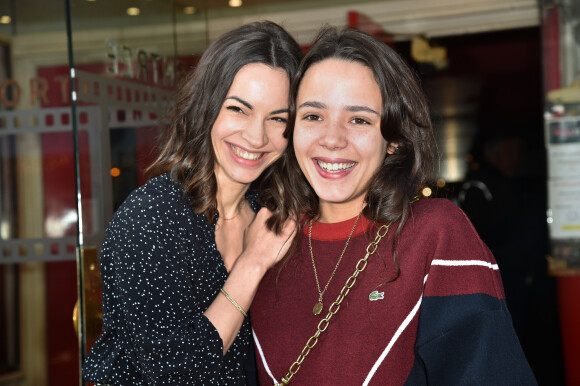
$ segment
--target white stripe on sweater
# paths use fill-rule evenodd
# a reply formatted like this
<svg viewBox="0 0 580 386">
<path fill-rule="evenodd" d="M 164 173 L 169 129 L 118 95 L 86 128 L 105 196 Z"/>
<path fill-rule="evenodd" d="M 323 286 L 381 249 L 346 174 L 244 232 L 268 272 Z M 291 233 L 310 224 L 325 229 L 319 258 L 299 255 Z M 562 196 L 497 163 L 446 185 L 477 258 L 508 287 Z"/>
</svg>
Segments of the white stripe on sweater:
<svg viewBox="0 0 580 386">
<path fill-rule="evenodd" d="M 278 382 L 274 377 L 270 370 L 266 360 L 261 346 L 253 328 L 252 327 L 252 332 L 255 344 L 260 356 L 265 369 L 267 373 L 270 377 L 273 380 L 274 384 L 278 384 Z"/>
<path fill-rule="evenodd" d="M 365 379 L 363 386 L 367 386 L 374 375 L 400 336 L 411 322 L 420 308 L 422 302 L 423 294 L 421 294 L 419 300 L 404 320 L 395 333 L 384 350 L 376 361 Z M 489 262 L 478 260 L 446 260 L 436 259 L 432 261 L 432 265 L 445 266 L 480 266 L 487 267 L 493 270 L 498 270 L 498 265 Z M 252 330 L 254 340 L 263 364 L 266 371 L 275 384 L 278 383 L 272 374 L 264 355 L 262 348 L 254 331 Z M 424 284 L 426 283 L 428 276 L 427 274 L 424 278 Z"/>
<path fill-rule="evenodd" d="M 482 266 L 487 267 L 493 270 L 497 270 L 499 269 L 497 264 L 493 264 L 489 262 L 480 260 L 447 260 L 435 259 L 432 261 L 432 265 L 447 266 Z"/>
<path fill-rule="evenodd" d="M 418 311 L 422 302 L 423 292 L 417 303 L 399 327 L 389 343 L 374 365 L 364 381 L 363 386 L 368 385 L 370 381 L 392 348 L 396 341 L 412 320 Z M 488 262 L 480 260 L 448 260 L 434 259 L 432 261 L 432 265 L 441 266 L 481 266 L 489 268 L 493 270 L 498 270 L 498 265 Z M 425 285 L 428 275 L 425 275 L 423 286 Z"/>
<path fill-rule="evenodd" d="M 406 328 L 411 322 L 420 308 L 423 296 L 423 292 L 418 301 L 411 311 L 404 320 L 395 333 L 391 339 L 389 343 L 385 349 L 374 364 L 366 378 L 362 386 L 367 386 L 374 375 L 400 336 Z M 423 287 L 427 280 L 428 276 L 427 274 L 424 278 Z"/>
</svg>

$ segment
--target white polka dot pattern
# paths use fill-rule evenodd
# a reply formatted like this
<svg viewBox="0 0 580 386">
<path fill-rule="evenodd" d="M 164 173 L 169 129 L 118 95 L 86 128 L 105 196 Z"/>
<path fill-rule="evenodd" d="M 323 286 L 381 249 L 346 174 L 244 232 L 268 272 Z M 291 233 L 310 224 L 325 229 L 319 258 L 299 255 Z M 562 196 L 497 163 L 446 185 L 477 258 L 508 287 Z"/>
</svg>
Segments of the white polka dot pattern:
<svg viewBox="0 0 580 386">
<path fill-rule="evenodd" d="M 237 338 L 226 355 L 222 355 L 222 342 L 216 330 L 203 313 L 214 300 L 228 275 L 215 243 L 215 222 L 208 224 L 205 215 L 193 213 L 183 196 L 183 189 L 172 182 L 166 174 L 155 178 L 133 192 L 115 214 L 107 230 L 101 253 L 101 272 L 103 283 L 103 333 L 94 344 L 83 365 L 83 377 L 89 381 L 119 385 L 175 385 L 179 384 L 222 385 L 245 385 L 244 362 L 248 356 L 250 333 L 249 320 L 245 320 Z M 247 194 L 253 210 L 258 210 L 255 195 Z"/>
</svg>

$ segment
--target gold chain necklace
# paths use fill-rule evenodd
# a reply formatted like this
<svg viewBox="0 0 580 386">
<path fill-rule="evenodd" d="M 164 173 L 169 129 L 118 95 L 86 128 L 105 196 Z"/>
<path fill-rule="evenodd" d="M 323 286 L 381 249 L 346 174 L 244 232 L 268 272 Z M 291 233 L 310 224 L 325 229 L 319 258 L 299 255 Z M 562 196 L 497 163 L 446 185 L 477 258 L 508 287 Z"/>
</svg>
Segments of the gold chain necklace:
<svg viewBox="0 0 580 386">
<path fill-rule="evenodd" d="M 339 295 L 329 308 L 328 315 L 319 322 L 316 333 L 309 339 L 295 362 L 292 363 L 287 374 L 282 379 L 281 383 L 276 383 L 275 386 L 279 386 L 288 385 L 293 376 L 298 372 L 304 360 L 312 349 L 315 347 L 318 342 L 319 337 L 328 327 L 330 319 L 337 313 L 340 308 L 342 302 L 356 282 L 358 275 L 366 269 L 368 258 L 375 252 L 381 239 L 387 235 L 390 226 L 392 222 L 381 226 L 378 230 L 375 239 L 367 245 L 365 257 L 359 260 L 356 265 L 355 272 L 348 278 Z"/>
<path fill-rule="evenodd" d="M 338 268 L 344 255 L 359 220 L 361 213 L 360 212 L 356 219 L 353 227 L 348 238 L 336 265 L 332 273 L 323 290 L 320 289 L 320 285 L 314 258 L 311 239 L 311 233 L 314 219 L 311 219 L 309 229 L 309 242 L 310 256 L 311 258 L 318 291 L 319 295 L 318 301 L 315 305 L 313 309 L 313 315 L 319 315 L 323 308 L 323 296 L 326 291 Z"/>
</svg>

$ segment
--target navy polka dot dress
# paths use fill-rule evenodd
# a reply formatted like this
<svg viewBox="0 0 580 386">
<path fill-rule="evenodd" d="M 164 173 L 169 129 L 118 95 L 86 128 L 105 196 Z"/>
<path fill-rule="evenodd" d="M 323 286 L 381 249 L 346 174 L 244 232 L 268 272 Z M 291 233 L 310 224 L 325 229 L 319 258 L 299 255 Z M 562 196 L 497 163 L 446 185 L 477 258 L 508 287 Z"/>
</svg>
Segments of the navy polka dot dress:
<svg viewBox="0 0 580 386">
<path fill-rule="evenodd" d="M 171 181 L 167 173 L 151 180 L 131 194 L 115 214 L 107 229 L 106 237 L 102 247 L 100 264 L 103 283 L 103 332 L 91 349 L 83 364 L 83 376 L 85 380 L 103 384 L 126 385 L 245 385 L 244 363 L 250 354 L 250 320 L 245 320 L 237 337 L 224 357 L 220 335 L 203 313 L 214 300 L 228 275 L 215 243 L 215 223 L 209 225 L 204 214 L 194 214 L 183 197 L 183 189 Z M 258 210 L 255 197 L 247 196 L 253 209 Z"/>
</svg>

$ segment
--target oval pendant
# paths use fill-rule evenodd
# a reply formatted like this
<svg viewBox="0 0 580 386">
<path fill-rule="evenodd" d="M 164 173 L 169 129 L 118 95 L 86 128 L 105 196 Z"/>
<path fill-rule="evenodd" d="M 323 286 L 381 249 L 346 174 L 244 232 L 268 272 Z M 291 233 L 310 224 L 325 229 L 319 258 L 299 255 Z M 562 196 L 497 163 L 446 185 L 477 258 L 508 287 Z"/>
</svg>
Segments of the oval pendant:
<svg viewBox="0 0 580 386">
<path fill-rule="evenodd" d="M 323 308 L 323 304 L 320 300 L 319 302 L 317 302 L 313 309 L 313 314 L 315 315 L 319 315 L 321 312 Z"/>
</svg>

